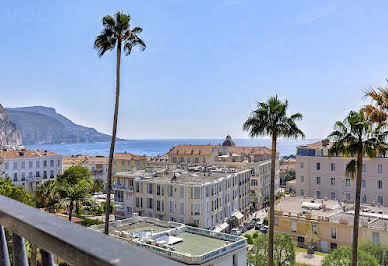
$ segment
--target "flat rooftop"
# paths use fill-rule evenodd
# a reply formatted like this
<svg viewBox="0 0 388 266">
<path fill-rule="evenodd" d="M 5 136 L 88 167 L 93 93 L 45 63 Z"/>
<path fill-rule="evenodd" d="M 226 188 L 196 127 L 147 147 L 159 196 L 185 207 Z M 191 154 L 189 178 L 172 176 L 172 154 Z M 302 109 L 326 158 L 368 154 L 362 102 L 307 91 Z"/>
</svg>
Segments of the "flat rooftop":
<svg viewBox="0 0 388 266">
<path fill-rule="evenodd" d="M 201 255 L 212 251 L 222 247 L 229 243 L 226 241 L 221 239 L 213 238 L 205 236 L 187 232 L 182 232 L 177 235 L 178 238 L 182 238 L 184 240 L 173 245 L 172 245 L 178 253 L 179 252 L 185 254 L 197 255 Z"/>
<path fill-rule="evenodd" d="M 319 216 L 329 216 L 343 211 L 342 206 L 335 200 L 313 199 L 314 198 L 295 197 L 289 196 L 279 201 L 279 203 L 275 205 L 275 211 L 283 211 L 283 214 L 290 212 L 294 215 L 301 213 L 307 212 L 311 213 L 312 217 L 316 218 Z"/>
<path fill-rule="evenodd" d="M 158 233 L 172 228 L 164 227 L 152 223 L 144 222 L 139 222 L 135 224 L 122 225 L 122 226 L 110 228 L 110 232 L 116 231 L 125 232 L 131 233 L 131 234 L 140 232 L 145 231 L 153 232 L 154 233 Z"/>
<path fill-rule="evenodd" d="M 182 173 L 175 173 L 175 177 L 174 179 L 174 174 L 170 174 L 163 176 L 152 178 L 146 180 L 164 183 L 190 184 L 201 184 L 209 182 L 213 182 L 223 178 L 226 178 L 232 174 L 232 173 L 210 172 L 184 172 Z"/>
</svg>

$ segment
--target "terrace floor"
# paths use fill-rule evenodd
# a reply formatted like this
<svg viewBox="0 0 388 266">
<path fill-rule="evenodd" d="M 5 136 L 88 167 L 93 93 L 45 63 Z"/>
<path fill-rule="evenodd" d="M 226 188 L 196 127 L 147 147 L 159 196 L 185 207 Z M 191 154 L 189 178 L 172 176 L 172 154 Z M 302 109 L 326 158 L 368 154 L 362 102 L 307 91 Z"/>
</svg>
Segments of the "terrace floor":
<svg viewBox="0 0 388 266">
<path fill-rule="evenodd" d="M 187 232 L 182 232 L 176 236 L 183 239 L 183 241 L 175 244 L 173 246 L 177 252 L 184 253 L 188 253 L 192 255 L 201 255 L 215 250 L 224 246 L 226 241 L 196 234 L 191 233 Z"/>
<path fill-rule="evenodd" d="M 168 230 L 169 228 L 158 226 L 151 223 L 137 223 L 135 227 L 135 224 L 126 225 L 115 228 L 112 228 L 112 231 L 118 230 L 119 231 L 123 231 L 131 233 L 135 233 L 143 231 L 152 231 L 156 233 Z"/>
</svg>

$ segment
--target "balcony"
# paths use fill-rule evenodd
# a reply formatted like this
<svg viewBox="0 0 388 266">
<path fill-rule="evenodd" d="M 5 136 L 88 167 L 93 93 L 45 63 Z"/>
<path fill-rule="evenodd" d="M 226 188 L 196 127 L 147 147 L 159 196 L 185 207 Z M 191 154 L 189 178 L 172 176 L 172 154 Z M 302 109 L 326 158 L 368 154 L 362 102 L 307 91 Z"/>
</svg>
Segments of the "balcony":
<svg viewBox="0 0 388 266">
<path fill-rule="evenodd" d="M 24 242 L 24 238 L 39 247 L 42 258 L 42 265 L 54 265 L 52 257 L 57 256 L 72 265 L 131 265 L 135 266 L 148 265 L 180 265 L 171 260 L 155 254 L 147 250 L 128 244 L 60 218 L 0 195 L 0 265 L 10 266 L 4 231 L 4 227 L 13 232 L 13 261 L 14 265 L 19 265 L 28 266 L 27 257 Z"/>
</svg>

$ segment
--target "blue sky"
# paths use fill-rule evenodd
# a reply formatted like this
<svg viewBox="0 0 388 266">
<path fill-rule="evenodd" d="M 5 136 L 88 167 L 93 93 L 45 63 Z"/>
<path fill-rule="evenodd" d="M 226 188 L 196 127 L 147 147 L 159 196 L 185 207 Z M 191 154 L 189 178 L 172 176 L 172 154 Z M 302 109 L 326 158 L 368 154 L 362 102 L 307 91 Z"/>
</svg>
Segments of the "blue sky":
<svg viewBox="0 0 388 266">
<path fill-rule="evenodd" d="M 77 123 L 93 127 L 110 134 L 114 99 L 115 72 L 115 54 L 111 52 L 100 59 L 93 47 L 94 38 L 101 30 L 101 17 L 119 10 L 131 13 L 133 26 L 141 26 L 144 30 L 141 35 L 149 47 L 143 52 L 135 51 L 131 56 L 123 58 L 119 126 L 118 136 L 125 138 L 222 138 L 229 133 L 235 138 L 247 138 L 240 126 L 255 106 L 256 101 L 262 101 L 275 94 L 290 101 L 290 112 L 301 112 L 305 119 L 299 124 L 309 138 L 321 138 L 328 134 L 336 120 L 342 119 L 349 110 L 359 108 L 363 103 L 361 89 L 384 84 L 388 74 L 388 38 L 387 1 L 252 1 L 244 0 L 202 1 L 137 1 L 4 1 L 0 10 L 1 19 L 0 80 L 1 104 L 11 107 L 35 105 L 51 106 Z"/>
</svg>

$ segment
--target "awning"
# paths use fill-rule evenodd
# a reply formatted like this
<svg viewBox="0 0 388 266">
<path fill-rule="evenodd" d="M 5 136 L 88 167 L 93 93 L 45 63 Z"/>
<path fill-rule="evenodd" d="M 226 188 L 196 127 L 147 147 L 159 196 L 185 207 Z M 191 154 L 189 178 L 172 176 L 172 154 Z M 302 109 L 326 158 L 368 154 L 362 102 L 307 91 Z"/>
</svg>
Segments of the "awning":
<svg viewBox="0 0 388 266">
<path fill-rule="evenodd" d="M 229 224 L 225 222 L 221 224 L 216 226 L 216 228 L 212 231 L 214 232 L 218 232 L 218 233 L 223 231 L 229 227 Z"/>
<path fill-rule="evenodd" d="M 239 220 L 241 220 L 244 216 L 240 211 L 236 211 L 233 215 L 235 217 Z"/>
</svg>

